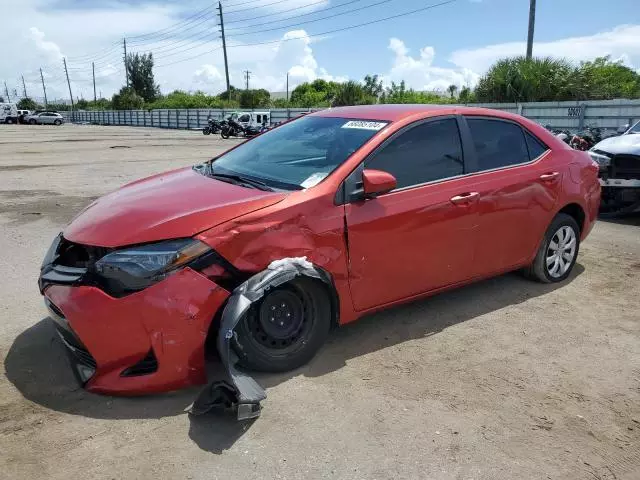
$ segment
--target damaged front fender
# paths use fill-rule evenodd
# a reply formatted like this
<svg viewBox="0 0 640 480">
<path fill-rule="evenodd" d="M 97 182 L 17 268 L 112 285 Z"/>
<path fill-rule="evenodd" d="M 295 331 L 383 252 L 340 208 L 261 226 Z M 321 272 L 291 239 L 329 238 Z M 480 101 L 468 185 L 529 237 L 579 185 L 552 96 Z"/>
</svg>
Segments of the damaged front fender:
<svg viewBox="0 0 640 480">
<path fill-rule="evenodd" d="M 254 275 L 235 289 L 229 299 L 223 311 L 218 335 L 217 346 L 225 373 L 225 378 L 212 379 L 201 392 L 190 408 L 190 412 L 195 415 L 203 414 L 215 407 L 230 408 L 236 410 L 238 421 L 258 417 L 261 411 L 261 403 L 266 397 L 266 392 L 252 377 L 236 368 L 238 358 L 231 346 L 231 342 L 236 334 L 234 330 L 240 320 L 254 304 L 264 297 L 268 291 L 301 276 L 305 276 L 317 279 L 331 286 L 332 280 L 325 271 L 315 266 L 304 257 L 286 258 L 274 261 L 263 271 Z"/>
</svg>

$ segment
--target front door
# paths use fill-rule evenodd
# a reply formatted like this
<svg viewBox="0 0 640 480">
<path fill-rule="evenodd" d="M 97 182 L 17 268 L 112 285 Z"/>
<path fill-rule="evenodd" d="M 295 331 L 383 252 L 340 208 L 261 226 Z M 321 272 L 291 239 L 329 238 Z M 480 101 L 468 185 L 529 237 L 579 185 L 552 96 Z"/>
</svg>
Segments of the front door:
<svg viewBox="0 0 640 480">
<path fill-rule="evenodd" d="M 382 170 L 395 175 L 398 185 L 394 191 L 368 200 L 357 200 L 346 204 L 345 211 L 347 226 L 351 293 L 356 310 L 364 310 L 416 295 L 470 278 L 473 274 L 478 195 L 469 188 L 469 179 L 464 177 L 464 160 L 457 120 L 453 117 L 438 117 L 409 127 L 395 135 L 365 161 L 364 168 Z"/>
</svg>

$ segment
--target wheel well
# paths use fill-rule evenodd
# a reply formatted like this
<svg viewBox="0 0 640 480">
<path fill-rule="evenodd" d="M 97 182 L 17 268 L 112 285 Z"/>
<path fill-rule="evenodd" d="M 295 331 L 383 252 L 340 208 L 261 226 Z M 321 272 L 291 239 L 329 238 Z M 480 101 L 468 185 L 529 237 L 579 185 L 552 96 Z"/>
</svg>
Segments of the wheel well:
<svg viewBox="0 0 640 480">
<path fill-rule="evenodd" d="M 581 206 L 575 203 L 567 205 L 561 209 L 558 213 L 564 213 L 574 218 L 578 224 L 581 232 L 584 226 L 585 217 L 585 213 Z"/>
</svg>

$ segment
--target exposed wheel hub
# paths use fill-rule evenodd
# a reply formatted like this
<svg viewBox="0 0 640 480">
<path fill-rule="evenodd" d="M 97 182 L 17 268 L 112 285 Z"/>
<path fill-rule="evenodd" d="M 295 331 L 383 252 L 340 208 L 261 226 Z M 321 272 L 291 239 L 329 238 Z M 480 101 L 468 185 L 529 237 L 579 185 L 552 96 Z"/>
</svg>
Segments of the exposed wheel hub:
<svg viewBox="0 0 640 480">
<path fill-rule="evenodd" d="M 285 346 L 289 343 L 295 340 L 297 335 L 301 329 L 304 322 L 304 308 L 301 299 L 293 292 L 286 290 L 279 290 L 271 293 L 265 298 L 260 307 L 258 315 L 258 324 L 260 332 L 256 332 L 258 341 L 270 347 L 281 346 Z"/>
</svg>

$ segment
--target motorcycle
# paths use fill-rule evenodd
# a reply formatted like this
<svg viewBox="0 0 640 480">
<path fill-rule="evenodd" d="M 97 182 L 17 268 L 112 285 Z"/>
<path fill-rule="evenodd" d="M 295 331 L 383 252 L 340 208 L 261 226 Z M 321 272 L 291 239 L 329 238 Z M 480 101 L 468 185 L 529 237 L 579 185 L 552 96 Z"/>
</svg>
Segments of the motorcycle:
<svg viewBox="0 0 640 480">
<path fill-rule="evenodd" d="M 243 136 L 247 138 L 251 137 L 256 136 L 270 129 L 266 124 L 266 122 L 260 127 L 252 126 L 250 125 L 246 127 L 243 126 L 231 118 L 226 125 L 222 127 L 221 134 L 221 138 L 227 139 L 232 136 L 238 137 Z"/>
<path fill-rule="evenodd" d="M 210 118 L 206 121 L 208 121 L 208 125 L 203 128 L 202 133 L 205 135 L 215 134 L 221 131 L 223 127 L 224 124 L 226 124 L 226 121 L 224 121 L 220 122 L 214 119 Z"/>
</svg>

